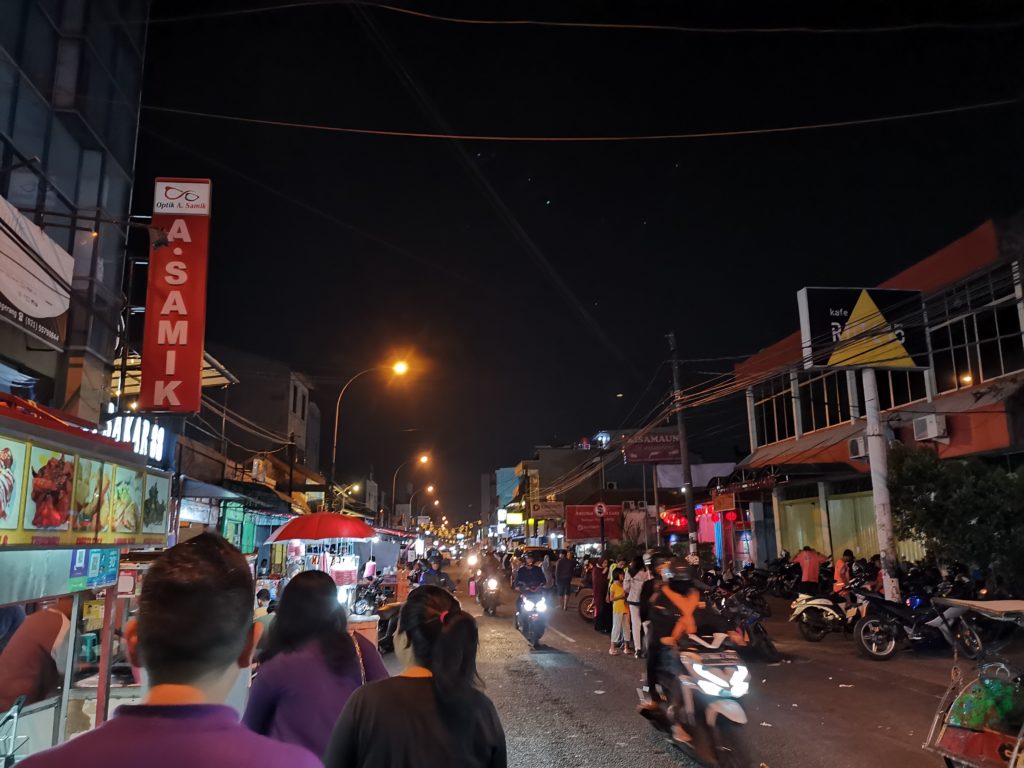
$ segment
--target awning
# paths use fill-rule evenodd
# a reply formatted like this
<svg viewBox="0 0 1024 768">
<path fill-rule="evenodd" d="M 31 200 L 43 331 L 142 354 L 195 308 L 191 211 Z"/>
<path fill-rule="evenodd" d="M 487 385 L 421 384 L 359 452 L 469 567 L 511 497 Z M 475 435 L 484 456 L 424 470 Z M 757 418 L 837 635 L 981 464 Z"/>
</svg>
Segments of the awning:
<svg viewBox="0 0 1024 768">
<path fill-rule="evenodd" d="M 224 386 L 238 383 L 238 379 L 223 365 L 207 352 L 204 356 L 201 378 L 201 384 L 203 388 Z M 141 355 L 128 355 L 123 395 L 134 396 L 139 395 L 141 376 Z M 120 380 L 121 366 L 116 364 L 111 383 L 111 387 L 115 392 L 122 389 Z"/>
<path fill-rule="evenodd" d="M 183 498 L 204 498 L 231 501 L 244 501 L 245 497 L 223 487 L 185 477 L 182 482 L 180 496 Z"/>
<path fill-rule="evenodd" d="M 224 486 L 240 495 L 248 508 L 266 510 L 272 513 L 291 515 L 296 514 L 309 514 L 310 510 L 298 500 L 291 497 L 269 486 L 260 483 L 230 480 L 224 480 Z"/>
</svg>

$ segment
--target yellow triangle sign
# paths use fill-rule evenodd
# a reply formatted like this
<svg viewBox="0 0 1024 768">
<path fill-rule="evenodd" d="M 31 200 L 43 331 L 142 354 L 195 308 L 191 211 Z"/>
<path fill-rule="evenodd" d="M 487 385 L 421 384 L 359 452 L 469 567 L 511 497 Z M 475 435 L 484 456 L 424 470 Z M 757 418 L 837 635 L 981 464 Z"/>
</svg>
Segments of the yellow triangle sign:
<svg viewBox="0 0 1024 768">
<path fill-rule="evenodd" d="M 915 363 L 867 291 L 863 289 L 838 339 L 836 347 L 828 361 L 828 366 L 848 366 L 914 368 Z"/>
</svg>

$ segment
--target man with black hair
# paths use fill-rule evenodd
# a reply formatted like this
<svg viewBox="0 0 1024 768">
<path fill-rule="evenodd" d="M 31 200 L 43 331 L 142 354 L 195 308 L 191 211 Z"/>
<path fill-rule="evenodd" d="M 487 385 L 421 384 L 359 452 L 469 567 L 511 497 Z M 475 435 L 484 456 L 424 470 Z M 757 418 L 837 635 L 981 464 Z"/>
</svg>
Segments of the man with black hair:
<svg viewBox="0 0 1024 768">
<path fill-rule="evenodd" d="M 320 760 L 305 749 L 254 734 L 239 723 L 236 711 L 224 705 L 241 671 L 249 668 L 260 631 L 253 622 L 254 584 L 248 564 L 240 552 L 216 534 L 205 533 L 167 550 L 152 562 L 143 582 L 137 618 L 126 625 L 124 634 L 131 662 L 147 670 L 150 688 L 143 704 L 119 707 L 109 722 L 60 746 L 25 759 L 22 768 L 61 768 L 72 765 L 88 768 L 116 765 L 145 765 L 149 768 L 272 768 L 319 768 Z"/>
<path fill-rule="evenodd" d="M 258 619 L 267 615 L 268 611 L 268 607 L 271 601 L 271 593 L 269 589 L 263 588 L 256 593 L 256 609 L 253 616 Z"/>
</svg>

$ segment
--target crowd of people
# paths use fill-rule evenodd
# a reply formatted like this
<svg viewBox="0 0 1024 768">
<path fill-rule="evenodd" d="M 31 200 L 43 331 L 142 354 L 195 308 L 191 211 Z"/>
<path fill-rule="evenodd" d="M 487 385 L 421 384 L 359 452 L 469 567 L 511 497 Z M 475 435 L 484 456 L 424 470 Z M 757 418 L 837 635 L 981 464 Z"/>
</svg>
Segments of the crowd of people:
<svg viewBox="0 0 1024 768">
<path fill-rule="evenodd" d="M 358 768 L 374 766 L 464 766 L 502 768 L 507 764 L 504 732 L 495 708 L 484 692 L 475 666 L 479 641 L 477 622 L 448 590 L 429 582 L 412 591 L 401 609 L 394 650 L 405 670 L 390 678 L 375 645 L 347 628 L 346 613 L 337 601 L 337 588 L 330 576 L 318 571 L 300 572 L 289 581 L 273 611 L 267 594 L 256 597 L 252 573 L 243 555 L 217 534 L 207 533 L 168 549 L 153 561 L 142 584 L 137 616 L 124 629 L 131 662 L 146 670 L 150 687 L 142 704 L 120 706 L 108 722 L 62 745 L 24 759 L 24 768 L 145 764 L 151 768 L 288 766 L 292 768 Z M 241 723 L 235 710 L 225 704 L 240 675 L 256 663 L 255 674 Z"/>
</svg>

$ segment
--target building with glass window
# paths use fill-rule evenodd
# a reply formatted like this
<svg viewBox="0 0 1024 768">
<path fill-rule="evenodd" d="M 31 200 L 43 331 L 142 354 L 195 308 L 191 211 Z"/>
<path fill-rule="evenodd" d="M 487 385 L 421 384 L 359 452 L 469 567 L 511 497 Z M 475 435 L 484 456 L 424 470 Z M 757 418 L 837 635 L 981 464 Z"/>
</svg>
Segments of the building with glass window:
<svg viewBox="0 0 1024 768">
<path fill-rule="evenodd" d="M 940 456 L 1005 455 L 1012 463 L 1024 456 L 1024 408 L 1019 401 L 1024 382 L 1024 295 L 1021 271 L 1022 250 L 1018 227 L 989 222 L 882 284 L 880 288 L 920 290 L 924 300 L 921 318 L 928 340 L 928 368 L 921 370 L 877 370 L 882 420 L 893 440 L 934 446 Z M 864 396 L 858 371 L 846 369 L 805 370 L 799 331 L 736 366 L 737 379 L 751 382 L 746 394 L 751 453 L 739 466 L 735 490 L 751 489 L 752 516 L 774 531 L 776 548 L 794 552 L 807 544 L 825 553 L 852 549 L 858 557 L 869 557 L 878 551 L 864 433 Z M 900 556 L 914 560 L 924 555 L 918 543 L 900 542 Z"/>
<path fill-rule="evenodd" d="M 0 335 L 0 390 L 26 396 L 95 423 L 105 414 L 122 306 L 122 280 L 142 82 L 149 0 L 3 0 L 0 17 L 0 253 Z"/>
</svg>

